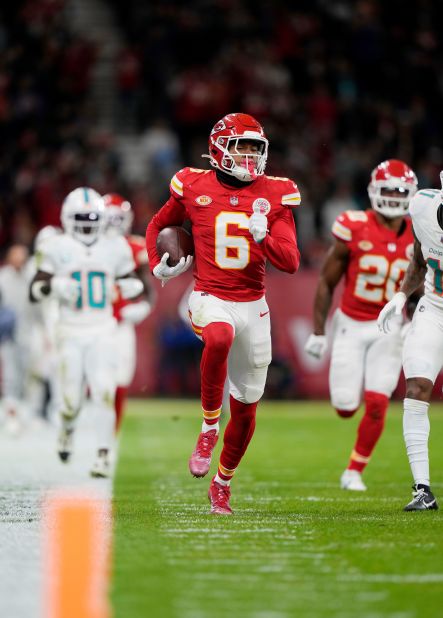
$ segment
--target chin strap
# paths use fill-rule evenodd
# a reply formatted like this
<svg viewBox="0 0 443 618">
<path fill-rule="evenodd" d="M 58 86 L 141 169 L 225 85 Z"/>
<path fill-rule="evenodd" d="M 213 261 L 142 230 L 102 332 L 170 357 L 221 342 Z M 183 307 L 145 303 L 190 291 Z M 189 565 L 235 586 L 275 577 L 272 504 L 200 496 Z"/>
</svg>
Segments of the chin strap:
<svg viewBox="0 0 443 618">
<path fill-rule="evenodd" d="M 249 181 L 242 181 L 235 177 L 217 168 L 216 169 L 216 176 L 218 180 L 222 183 L 230 186 L 236 188 L 242 188 L 251 185 L 255 180 Z"/>
</svg>

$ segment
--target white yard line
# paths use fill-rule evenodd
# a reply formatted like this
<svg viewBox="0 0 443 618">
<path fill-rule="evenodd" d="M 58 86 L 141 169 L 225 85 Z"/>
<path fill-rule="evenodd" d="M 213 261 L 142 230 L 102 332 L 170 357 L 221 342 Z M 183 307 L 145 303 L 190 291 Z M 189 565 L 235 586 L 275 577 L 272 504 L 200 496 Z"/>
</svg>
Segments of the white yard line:
<svg viewBox="0 0 443 618">
<path fill-rule="evenodd" d="M 89 478 L 89 470 L 94 459 L 94 435 L 89 416 L 86 409 L 81 417 L 76 435 L 72 460 L 69 464 L 61 464 L 56 454 L 56 431 L 54 427 L 41 426 L 30 428 L 17 438 L 12 438 L 0 432 L 0 614 L 9 618 L 45 618 L 43 592 L 45 567 L 44 542 L 46 520 L 42 511 L 45 498 L 59 490 L 86 493 L 103 505 L 103 512 L 108 514 L 112 490 L 112 480 L 95 479 Z"/>
</svg>

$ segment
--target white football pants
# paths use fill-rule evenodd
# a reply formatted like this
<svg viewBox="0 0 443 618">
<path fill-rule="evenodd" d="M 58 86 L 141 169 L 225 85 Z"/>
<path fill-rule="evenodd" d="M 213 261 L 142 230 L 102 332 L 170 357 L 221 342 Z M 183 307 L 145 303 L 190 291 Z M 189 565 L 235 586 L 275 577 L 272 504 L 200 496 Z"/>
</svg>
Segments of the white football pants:
<svg viewBox="0 0 443 618">
<path fill-rule="evenodd" d="M 117 369 L 115 343 L 115 323 L 100 330 L 94 328 L 88 333 L 84 331 L 66 332 L 57 339 L 58 366 L 61 403 L 60 413 L 65 420 L 74 419 L 79 412 L 84 399 L 85 387 L 89 387 L 91 402 L 94 409 L 96 427 L 97 445 L 98 449 L 110 448 L 113 442 L 115 422 L 114 397 L 115 397 Z"/>
<path fill-rule="evenodd" d="M 329 383 L 331 402 L 336 409 L 347 410 L 355 410 L 360 406 L 363 390 L 376 392 L 390 397 L 397 385 L 401 369 L 401 357 L 402 343 L 400 333 L 385 335 L 379 332 L 376 321 L 356 321 L 345 314 L 338 308 L 333 317 L 333 339 L 329 377 Z"/>
<path fill-rule="evenodd" d="M 266 381 L 267 370 L 272 358 L 270 323 L 270 313 L 265 297 L 255 301 L 245 302 L 226 301 L 202 292 L 193 291 L 189 298 L 189 307 L 192 326 L 201 329 L 213 322 L 226 322 L 234 328 L 234 340 L 228 358 L 229 393 L 236 399 L 245 403 L 254 403 L 262 397 Z"/>
</svg>

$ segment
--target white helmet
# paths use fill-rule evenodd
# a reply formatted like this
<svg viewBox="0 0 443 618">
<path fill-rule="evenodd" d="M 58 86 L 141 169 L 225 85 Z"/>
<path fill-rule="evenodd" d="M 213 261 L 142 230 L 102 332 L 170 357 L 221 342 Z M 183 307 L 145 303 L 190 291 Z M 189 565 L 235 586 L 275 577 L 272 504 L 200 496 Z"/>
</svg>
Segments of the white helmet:
<svg viewBox="0 0 443 618">
<path fill-rule="evenodd" d="M 105 206 L 102 198 L 94 189 L 87 187 L 81 187 L 74 190 L 66 196 L 61 209 L 61 221 L 65 232 L 86 245 L 92 245 L 104 230 L 105 224 Z"/>
<path fill-rule="evenodd" d="M 53 237 L 62 233 L 62 229 L 51 225 L 49 225 L 40 229 L 36 235 L 34 239 L 34 251 L 37 252 L 42 250 L 44 245 L 46 241 Z"/>
</svg>

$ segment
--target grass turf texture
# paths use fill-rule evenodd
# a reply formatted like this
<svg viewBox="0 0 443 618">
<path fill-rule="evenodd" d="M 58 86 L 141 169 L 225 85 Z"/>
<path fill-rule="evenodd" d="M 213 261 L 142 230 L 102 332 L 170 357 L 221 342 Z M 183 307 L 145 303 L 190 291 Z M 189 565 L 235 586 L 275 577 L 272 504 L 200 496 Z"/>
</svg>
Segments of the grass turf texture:
<svg viewBox="0 0 443 618">
<path fill-rule="evenodd" d="M 350 421 L 337 418 L 326 403 L 302 402 L 261 402 L 256 432 L 232 484 L 232 518 L 208 515 L 207 486 L 216 469 L 222 441 L 217 446 L 210 473 L 203 479 L 191 478 L 187 463 L 199 431 L 201 421 L 198 402 L 149 400 L 132 402 L 123 424 L 114 489 L 114 511 L 115 515 L 112 598 L 116 618 L 226 618 L 383 618 L 408 618 L 443 615 L 443 405 L 432 404 L 430 450 L 434 492 L 439 499 L 442 512 L 403 513 L 402 508 L 411 498 L 411 477 L 403 443 L 400 405 L 391 404 L 386 429 L 364 476 L 369 491 L 361 493 L 339 490 L 339 477 L 346 466 L 362 411 Z"/>
</svg>

